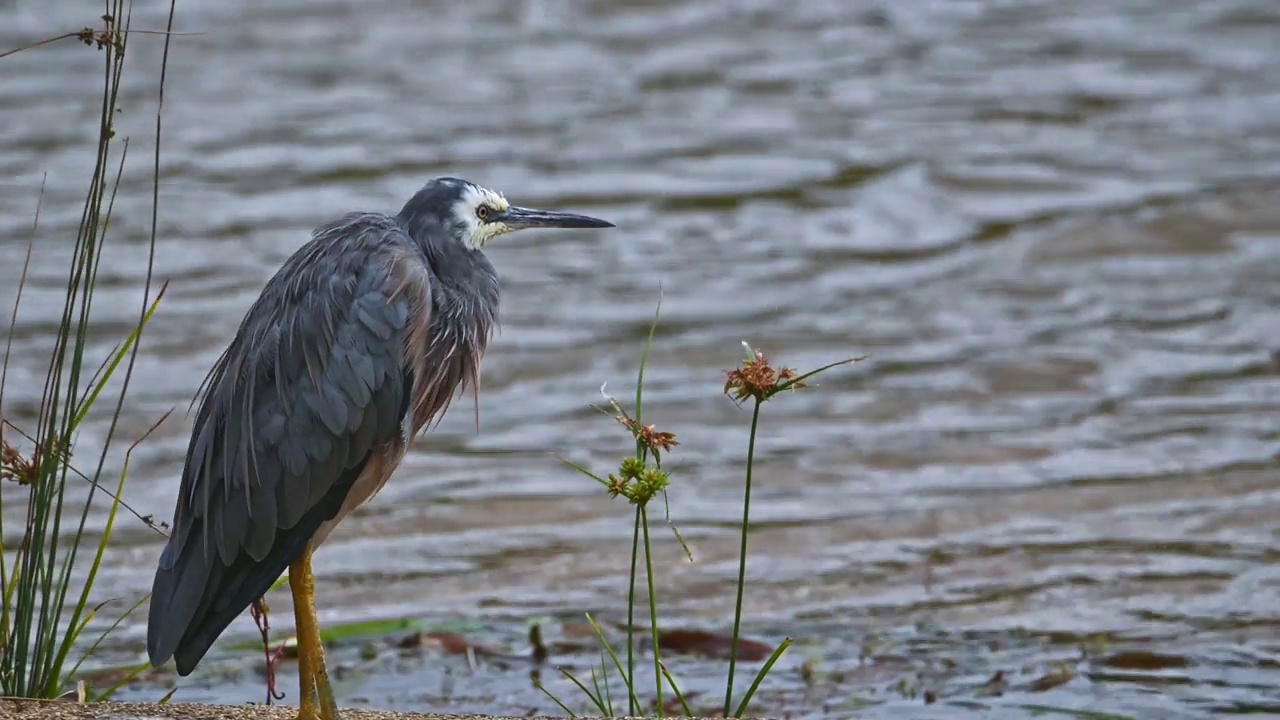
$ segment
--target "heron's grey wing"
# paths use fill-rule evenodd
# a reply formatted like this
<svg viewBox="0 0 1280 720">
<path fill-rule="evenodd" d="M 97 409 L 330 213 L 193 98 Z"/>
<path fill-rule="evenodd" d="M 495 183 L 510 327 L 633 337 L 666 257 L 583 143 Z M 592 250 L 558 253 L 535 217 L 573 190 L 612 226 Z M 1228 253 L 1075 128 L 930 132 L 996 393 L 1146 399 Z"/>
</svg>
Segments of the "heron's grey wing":
<svg viewBox="0 0 1280 720">
<path fill-rule="evenodd" d="M 267 589 L 300 554 L 321 525 L 335 516 L 360 472 L 390 443 L 408 439 L 405 420 L 413 383 L 413 367 L 405 361 L 405 342 L 429 314 L 428 271 L 392 218 L 364 214 L 348 216 L 322 229 L 279 270 L 246 316 L 233 342 L 212 370 L 195 421 L 170 538 L 155 575 L 148 630 L 148 651 L 154 666 L 174 655 L 180 675 L 188 675 L 226 626 Z"/>
</svg>

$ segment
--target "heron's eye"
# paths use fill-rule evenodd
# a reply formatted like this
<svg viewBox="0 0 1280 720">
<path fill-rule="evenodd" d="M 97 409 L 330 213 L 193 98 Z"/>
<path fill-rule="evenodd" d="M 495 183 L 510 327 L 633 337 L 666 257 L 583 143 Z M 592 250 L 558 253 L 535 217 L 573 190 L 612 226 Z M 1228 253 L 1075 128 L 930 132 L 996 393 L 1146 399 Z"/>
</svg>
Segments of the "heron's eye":
<svg viewBox="0 0 1280 720">
<path fill-rule="evenodd" d="M 482 204 L 478 206 L 475 212 L 478 219 L 487 222 L 490 218 L 492 211 L 490 207 Z"/>
</svg>

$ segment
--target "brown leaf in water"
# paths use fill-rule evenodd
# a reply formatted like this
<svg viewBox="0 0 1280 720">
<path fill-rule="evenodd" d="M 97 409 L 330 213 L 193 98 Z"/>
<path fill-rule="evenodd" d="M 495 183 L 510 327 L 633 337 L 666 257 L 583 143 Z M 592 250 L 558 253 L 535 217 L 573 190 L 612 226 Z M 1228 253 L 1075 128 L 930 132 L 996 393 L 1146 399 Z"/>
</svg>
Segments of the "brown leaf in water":
<svg viewBox="0 0 1280 720">
<path fill-rule="evenodd" d="M 1005 678 L 1005 674 L 1003 670 L 997 670 L 982 687 L 977 690 L 976 695 L 982 697 L 998 697 L 1003 695 L 1007 685 Z"/>
<path fill-rule="evenodd" d="M 706 694 L 698 691 L 682 693 L 686 703 L 690 704 L 695 718 L 725 718 L 721 709 L 708 708 L 701 710 L 697 708 L 696 699 Z M 673 714 L 672 710 L 679 704 L 678 700 L 667 696 L 664 700 L 664 718 L 683 717 L 679 714 Z M 656 697 L 647 699 L 647 710 L 649 714 L 643 717 L 656 717 L 658 706 Z"/>
<path fill-rule="evenodd" d="M 471 643 L 459 633 L 446 631 L 416 632 L 402 639 L 397 645 L 402 649 L 423 648 L 438 648 L 448 654 L 457 655 L 464 655 L 470 651 L 477 655 L 500 655 L 498 651 Z"/>
<path fill-rule="evenodd" d="M 1069 669 L 1061 668 L 1052 671 L 1032 681 L 1029 685 L 1029 689 L 1033 692 L 1045 692 L 1061 686 L 1071 681 L 1076 676 Z"/>
<path fill-rule="evenodd" d="M 700 655 L 724 660 L 730 656 L 733 646 L 732 636 L 698 629 L 659 630 L 659 642 L 661 650 L 681 654 Z M 773 649 L 763 643 L 740 637 L 738 641 L 738 659 L 747 662 L 763 661 L 771 655 Z"/>
<path fill-rule="evenodd" d="M 600 648 L 599 639 L 591 625 L 585 622 L 564 622 L 559 625 L 558 630 L 549 637 L 542 638 L 549 655 L 570 655 L 584 653 L 596 654 Z M 614 643 L 615 639 L 611 637 L 609 642 Z"/>
<path fill-rule="evenodd" d="M 565 622 L 561 624 L 560 633 L 565 639 L 574 640 L 596 640 L 597 636 L 594 628 L 588 622 Z"/>
<path fill-rule="evenodd" d="M 1186 657 L 1178 655 L 1169 655 L 1140 650 L 1117 652 L 1104 657 L 1100 661 L 1102 665 L 1114 668 L 1132 670 L 1157 670 L 1186 667 L 1191 663 Z"/>
</svg>

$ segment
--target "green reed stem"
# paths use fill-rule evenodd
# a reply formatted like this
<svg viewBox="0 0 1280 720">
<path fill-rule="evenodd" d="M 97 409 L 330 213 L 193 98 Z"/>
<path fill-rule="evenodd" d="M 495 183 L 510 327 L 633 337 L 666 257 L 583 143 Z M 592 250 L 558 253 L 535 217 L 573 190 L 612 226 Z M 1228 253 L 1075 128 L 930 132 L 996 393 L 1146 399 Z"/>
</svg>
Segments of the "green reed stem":
<svg viewBox="0 0 1280 720">
<path fill-rule="evenodd" d="M 626 683 L 629 688 L 634 688 L 635 666 L 634 628 L 635 592 L 642 514 L 642 508 L 637 505 L 634 525 L 628 598 L 627 633 L 627 668 Z M 629 699 L 629 714 L 634 717 L 640 708 L 633 691 Z"/>
<path fill-rule="evenodd" d="M 12 570 L 0 562 L 0 593 L 5 603 L 0 615 L 0 689 L 9 696 L 56 697 L 72 681 L 84 661 L 124 618 L 116 619 L 73 664 L 69 656 L 102 606 L 91 606 L 89 601 L 114 523 L 130 454 L 126 453 L 125 465 L 86 577 L 74 593 L 75 570 L 83 566 L 93 545 L 86 547 L 91 508 L 102 480 L 132 375 L 139 336 L 154 310 L 151 295 L 156 236 L 160 121 L 157 109 L 157 135 L 151 237 L 148 247 L 147 278 L 139 321 L 128 341 L 85 383 L 85 361 L 95 304 L 95 290 L 129 143 L 125 138 L 112 184 L 108 173 L 130 23 L 129 5 L 123 0 L 106 0 L 105 28 L 96 35 L 103 62 L 96 156 L 68 266 L 61 321 L 54 337 L 32 441 L 39 461 L 27 500 L 26 525 L 21 542 L 12 551 Z M 91 476 L 72 468 L 68 458 L 82 422 L 117 368 L 125 374 Z M 90 482 L 90 490 L 78 513 L 67 513 L 66 481 L 71 471 Z M 170 43 L 167 36 L 161 67 L 161 94 Z M 175 7 L 170 1 L 169 26 L 171 30 Z"/>
<path fill-rule="evenodd" d="M 647 516 L 644 505 L 639 505 L 639 511 L 643 532 L 646 566 L 654 666 L 657 704 L 657 717 L 664 718 L 663 682 L 656 600 L 656 594 Z"/>
<path fill-rule="evenodd" d="M 723 711 L 723 717 L 729 717 L 732 705 L 733 688 L 739 645 L 744 596 L 751 495 L 754 454 L 760 411 L 763 400 L 757 397 L 754 404 L 748 448 L 741 529 L 740 554 L 737 582 L 736 601 L 731 650 Z"/>
</svg>

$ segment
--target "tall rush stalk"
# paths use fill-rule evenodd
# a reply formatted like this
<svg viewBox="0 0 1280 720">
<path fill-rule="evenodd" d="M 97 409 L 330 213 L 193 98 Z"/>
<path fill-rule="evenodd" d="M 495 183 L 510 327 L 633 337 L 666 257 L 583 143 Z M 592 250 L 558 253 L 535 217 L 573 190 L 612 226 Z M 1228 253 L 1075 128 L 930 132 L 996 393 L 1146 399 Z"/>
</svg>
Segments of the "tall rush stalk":
<svg viewBox="0 0 1280 720">
<path fill-rule="evenodd" d="M 61 320 L 53 341 L 30 452 L 20 483 L 29 487 L 23 536 L 18 548 L 3 548 L 3 513 L 0 513 L 0 555 L 10 551 L 15 558 L 11 568 L 0 562 L 0 590 L 5 608 L 0 618 L 0 693 L 11 696 L 56 697 L 71 680 L 74 669 L 64 672 L 70 652 L 96 612 L 87 602 L 119 502 L 117 492 L 87 578 L 69 606 L 68 598 L 81 544 L 85 539 L 90 509 L 103 473 L 133 368 L 141 334 L 160 297 L 152 297 L 151 280 L 154 256 L 156 206 L 152 210 L 153 219 L 145 291 L 137 325 L 93 378 L 85 379 L 85 362 L 93 313 L 94 292 L 128 146 L 126 139 L 117 159 L 113 160 L 114 127 L 130 23 L 126 0 L 106 0 L 103 30 L 68 34 L 103 52 L 102 90 L 96 155 L 68 270 Z M 98 455 L 96 470 L 87 475 L 90 486 L 77 522 L 64 533 L 63 522 L 69 473 L 72 449 L 80 423 L 126 356 L 124 380 Z M 158 189 L 159 116 L 157 111 L 157 154 L 154 187 Z M 3 443 L 7 458 L 18 458 L 17 447 Z M 169 38 L 166 34 L 164 64 L 167 60 Z M 175 7 L 170 3 L 170 29 Z M 17 466 L 4 468 L 12 476 Z M 108 168 L 118 162 L 113 174 Z"/>
</svg>

